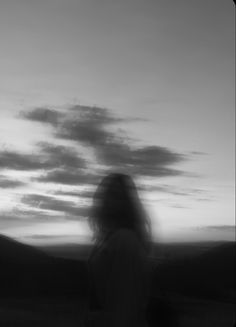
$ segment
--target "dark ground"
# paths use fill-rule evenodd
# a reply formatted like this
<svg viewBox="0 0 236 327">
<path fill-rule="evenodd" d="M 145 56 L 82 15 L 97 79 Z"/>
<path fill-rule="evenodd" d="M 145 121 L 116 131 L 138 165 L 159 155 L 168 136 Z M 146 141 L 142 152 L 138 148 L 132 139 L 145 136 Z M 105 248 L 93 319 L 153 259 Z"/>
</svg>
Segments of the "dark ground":
<svg viewBox="0 0 236 327">
<path fill-rule="evenodd" d="M 42 251 L 14 241 L 0 235 L 0 327 L 7 327 L 82 327 L 87 285 L 86 259 L 89 254 L 91 247 L 74 245 L 47 247 Z M 233 327 L 235 316 L 235 243 L 194 243 L 190 244 L 169 244 L 155 245 L 151 260 L 153 267 L 153 273 L 152 296 L 159 301 L 164 300 L 177 316 L 180 327 Z"/>
<path fill-rule="evenodd" d="M 7 327 L 78 327 L 82 326 L 83 308 L 84 304 L 82 299 L 69 299 L 64 297 L 48 298 L 39 298 L 41 297 L 31 298 L 17 298 L 0 299 L 0 326 Z M 172 305 L 179 312 L 179 322 L 181 327 L 233 327 L 233 323 L 235 316 L 234 310 L 235 312 L 234 304 L 230 303 L 193 298 L 173 295 L 170 299 Z"/>
</svg>

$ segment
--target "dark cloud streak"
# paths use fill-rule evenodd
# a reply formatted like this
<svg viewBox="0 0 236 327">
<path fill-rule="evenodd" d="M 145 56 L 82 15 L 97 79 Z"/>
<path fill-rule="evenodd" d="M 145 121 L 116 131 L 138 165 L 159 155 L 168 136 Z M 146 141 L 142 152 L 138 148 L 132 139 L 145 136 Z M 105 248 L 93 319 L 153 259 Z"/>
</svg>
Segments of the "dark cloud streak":
<svg viewBox="0 0 236 327">
<path fill-rule="evenodd" d="M 52 183 L 68 185 L 90 185 L 88 184 L 96 185 L 100 179 L 100 175 L 86 173 L 81 171 L 60 169 L 56 169 L 48 172 L 39 177 L 32 179 L 35 181 L 47 183 Z"/>
<path fill-rule="evenodd" d="M 63 118 L 64 115 L 60 112 L 56 110 L 54 110 L 47 108 L 40 107 L 38 108 L 34 108 L 33 110 L 25 111 L 21 111 L 20 116 L 22 118 L 33 121 L 43 123 L 49 124 L 55 126 L 58 124 L 59 120 Z"/>
<path fill-rule="evenodd" d="M 57 195 L 70 196 L 80 198 L 90 199 L 93 198 L 94 194 L 94 191 L 88 190 L 86 190 L 82 192 L 80 191 L 58 191 L 53 194 Z"/>
<path fill-rule="evenodd" d="M 235 225 L 210 225 L 208 226 L 204 226 L 196 228 L 199 229 L 210 231 L 229 232 L 233 232 L 234 233 L 236 232 L 235 229 L 236 228 Z"/>
<path fill-rule="evenodd" d="M 108 166 L 116 168 L 122 167 L 132 174 L 156 177 L 175 176 L 183 174 L 184 173 L 180 171 L 169 167 L 168 166 L 179 162 L 184 160 L 184 156 L 168 149 L 164 147 L 156 146 L 148 146 L 137 149 L 132 148 L 124 143 L 117 143 L 111 142 L 97 148 L 98 160 L 102 163 Z"/>
<path fill-rule="evenodd" d="M 76 216 L 77 218 L 81 217 L 85 217 L 88 213 L 88 207 L 78 206 L 75 205 L 75 202 L 62 200 L 61 199 L 50 196 L 37 194 L 30 194 L 28 195 L 24 195 L 22 198 L 21 202 L 33 208 L 37 207 L 39 209 L 55 211 L 61 212 L 65 214 L 70 216 L 70 218 Z"/>
<path fill-rule="evenodd" d="M 86 160 L 80 156 L 80 157 L 76 154 L 76 150 L 74 149 L 75 148 L 58 145 L 54 145 L 49 143 L 42 142 L 38 144 L 40 146 L 41 152 L 41 156 L 46 158 L 45 163 L 48 166 L 44 168 L 56 168 L 60 167 L 66 169 L 74 168 L 75 169 L 82 168 L 86 168 Z"/>
<path fill-rule="evenodd" d="M 66 169 L 77 168 L 86 168 L 86 161 L 82 157 L 77 155 L 75 149 L 71 148 L 73 147 L 58 146 L 47 143 L 38 143 L 39 149 L 38 154 L 31 154 L 19 153 L 11 151 L 0 151 L 0 168 L 5 169 L 9 169 L 27 171 L 41 170 L 42 169 L 46 170 L 60 167 Z"/>
<path fill-rule="evenodd" d="M 139 185 L 139 187 L 138 187 L 140 191 L 149 192 L 155 192 L 166 193 L 178 196 L 198 196 L 199 194 L 202 195 L 206 193 L 206 191 L 204 190 L 192 188 L 180 188 L 175 186 L 163 184 L 155 185 L 148 184 L 150 185 L 145 184 L 147 185 Z M 208 200 L 207 198 L 203 200 Z M 199 200 L 201 199 L 196 199 Z"/>
<path fill-rule="evenodd" d="M 115 124 L 133 121 L 138 119 L 124 118 L 114 116 L 108 109 L 104 108 L 76 105 L 70 107 L 64 115 L 59 117 L 59 112 L 45 108 L 37 108 L 30 112 L 24 114 L 25 118 L 39 121 L 43 123 L 51 123 L 54 127 L 54 136 L 59 139 L 63 139 L 75 142 L 91 148 L 94 152 L 98 164 L 102 164 L 108 169 L 117 170 L 122 169 L 132 175 L 139 175 L 149 177 L 158 177 L 177 176 L 185 174 L 183 171 L 170 167 L 187 159 L 185 155 L 175 152 L 168 148 L 155 145 L 136 147 L 131 143 L 129 138 L 116 131 L 112 131 L 108 128 Z M 47 145 L 42 145 L 42 150 L 50 155 L 50 159 L 47 164 L 52 163 L 47 169 L 52 168 L 56 161 L 59 161 L 59 167 L 55 165 L 54 167 L 66 169 L 71 168 L 76 168 L 75 166 L 82 163 L 82 158 L 80 163 L 74 159 L 71 153 L 59 147 L 54 147 Z M 75 185 L 81 182 L 83 183 L 84 175 L 78 176 L 70 171 L 52 171 L 46 173 L 45 177 L 41 177 L 41 181 Z M 65 156 L 62 161 L 60 155 Z M 72 175 L 76 176 L 73 182 Z"/>
<path fill-rule="evenodd" d="M 26 171 L 37 170 L 45 168 L 45 163 L 42 162 L 40 156 L 32 154 L 32 155 L 14 152 L 12 151 L 1 151 L 0 154 L 0 168 L 2 169 L 6 169 L 21 170 Z"/>
<path fill-rule="evenodd" d="M 7 189 L 11 188 L 15 188 L 20 187 L 25 185 L 25 183 L 21 181 L 11 179 L 4 176 L 1 176 L 0 174 L 0 188 Z"/>
</svg>

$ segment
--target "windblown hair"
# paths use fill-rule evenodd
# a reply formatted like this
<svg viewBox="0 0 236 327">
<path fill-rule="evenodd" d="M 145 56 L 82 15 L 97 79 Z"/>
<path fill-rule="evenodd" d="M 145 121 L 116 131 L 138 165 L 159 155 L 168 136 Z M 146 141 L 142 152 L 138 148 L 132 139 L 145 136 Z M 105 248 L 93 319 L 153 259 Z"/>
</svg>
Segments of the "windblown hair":
<svg viewBox="0 0 236 327">
<path fill-rule="evenodd" d="M 117 173 L 112 173 L 104 178 L 98 186 L 93 199 L 92 211 L 89 220 L 90 225 L 94 233 L 95 242 L 101 242 L 109 233 L 121 228 L 128 228 L 135 232 L 135 233 L 148 251 L 151 235 L 151 230 L 149 218 L 144 211 L 143 207 L 139 198 L 137 190 L 131 177 L 125 174 Z"/>
</svg>

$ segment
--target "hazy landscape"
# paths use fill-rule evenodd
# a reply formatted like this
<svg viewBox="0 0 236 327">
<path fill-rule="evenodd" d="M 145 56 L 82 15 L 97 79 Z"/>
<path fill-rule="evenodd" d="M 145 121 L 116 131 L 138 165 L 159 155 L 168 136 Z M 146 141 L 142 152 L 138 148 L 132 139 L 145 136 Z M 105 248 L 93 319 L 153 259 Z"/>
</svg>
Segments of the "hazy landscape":
<svg viewBox="0 0 236 327">
<path fill-rule="evenodd" d="M 71 244 L 61 246 L 46 246 L 37 248 L 17 242 L 5 236 L 0 236 L 0 274 L 1 282 L 0 305 L 0 326 L 12 326 L 82 326 L 84 308 L 86 300 L 88 281 L 86 262 L 92 246 Z M 154 244 L 150 261 L 153 267 L 152 296 L 153 305 L 164 305 L 176 316 L 180 326 L 187 327 L 203 326 L 210 327 L 232 327 L 234 322 L 235 282 L 235 242 L 224 242 L 208 243 Z"/>
</svg>

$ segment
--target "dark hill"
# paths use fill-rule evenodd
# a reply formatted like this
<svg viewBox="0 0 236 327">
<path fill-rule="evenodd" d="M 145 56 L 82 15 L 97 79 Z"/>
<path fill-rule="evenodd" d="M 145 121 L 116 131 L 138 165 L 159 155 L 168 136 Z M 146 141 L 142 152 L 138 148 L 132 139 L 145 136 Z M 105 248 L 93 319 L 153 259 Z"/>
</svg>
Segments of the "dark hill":
<svg viewBox="0 0 236 327">
<path fill-rule="evenodd" d="M 88 275 L 86 261 L 61 258 L 50 255 L 39 249 L 16 241 L 4 236 L 0 236 L 0 296 L 12 295 L 16 296 L 35 295 L 67 295 L 80 296 L 86 293 L 88 288 Z M 170 260 L 159 260 L 153 272 L 153 277 L 152 292 L 154 296 L 160 294 L 160 289 L 166 291 L 174 292 L 192 296 L 199 296 L 207 298 L 235 300 L 235 243 L 228 243 L 199 252 L 194 250 L 195 255 L 188 255 L 184 257 L 175 254 Z"/>
<path fill-rule="evenodd" d="M 153 288 L 156 290 L 161 289 L 178 292 L 188 295 L 227 299 L 227 298 L 234 299 L 235 297 L 235 243 L 230 243 L 215 247 L 199 255 L 188 258 L 170 261 L 157 266 L 155 269 L 153 281 Z"/>
<path fill-rule="evenodd" d="M 84 261 L 55 258 L 47 254 L 39 249 L 32 246 L 26 245 L 4 236 L 0 236 L 0 279 L 1 283 L 0 288 L 0 296 L 20 296 L 20 297 L 28 295 L 81 295 L 87 291 L 87 269 L 86 264 Z"/>
<path fill-rule="evenodd" d="M 37 248 L 24 244 L 21 243 L 6 236 L 0 235 L 0 264 L 12 263 L 19 264 L 41 264 L 50 263 L 53 259 L 43 251 Z"/>
</svg>

